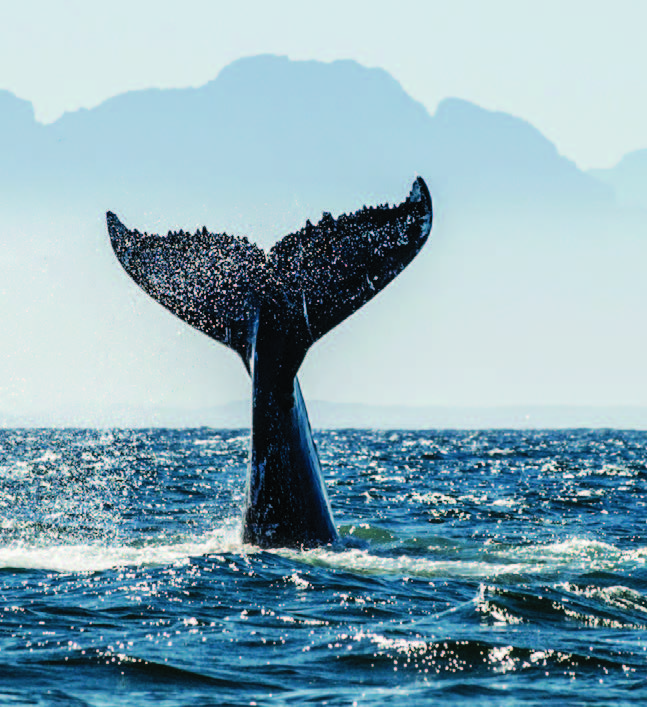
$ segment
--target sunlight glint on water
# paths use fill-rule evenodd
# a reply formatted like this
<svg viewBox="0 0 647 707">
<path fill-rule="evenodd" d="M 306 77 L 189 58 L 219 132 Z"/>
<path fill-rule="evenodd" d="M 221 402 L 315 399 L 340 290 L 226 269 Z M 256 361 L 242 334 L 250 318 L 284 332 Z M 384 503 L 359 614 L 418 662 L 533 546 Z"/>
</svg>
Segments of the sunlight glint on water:
<svg viewBox="0 0 647 707">
<path fill-rule="evenodd" d="M 145 704 L 301 704 L 306 701 L 334 704 L 382 704 L 386 701 L 500 704 L 505 700 L 645 703 L 646 631 L 647 623 L 646 434 L 625 432 L 407 432 L 337 431 L 317 435 L 335 516 L 345 542 L 342 547 L 264 552 L 239 541 L 248 438 L 240 432 L 197 430 L 102 431 L 8 430 L 0 432 L 0 594 L 2 598 L 0 704 L 34 703 Z"/>
</svg>

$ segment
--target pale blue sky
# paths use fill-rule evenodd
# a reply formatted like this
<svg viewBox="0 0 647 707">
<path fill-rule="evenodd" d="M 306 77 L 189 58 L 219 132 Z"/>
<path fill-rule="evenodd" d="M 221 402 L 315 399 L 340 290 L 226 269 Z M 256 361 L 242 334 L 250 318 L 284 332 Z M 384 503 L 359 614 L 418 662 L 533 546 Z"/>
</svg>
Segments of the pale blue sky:
<svg viewBox="0 0 647 707">
<path fill-rule="evenodd" d="M 202 86 L 237 58 L 264 53 L 282 54 L 296 60 L 353 59 L 366 66 L 384 68 L 433 114 L 440 100 L 453 96 L 527 119 L 581 168 L 613 166 L 626 152 L 647 147 L 647 94 L 645 90 L 647 3 L 628 0 L 605 3 L 575 0 L 511 0 L 379 3 L 354 0 L 248 2 L 115 0 L 109 3 L 74 0 L 0 0 L 0 87 L 34 103 L 38 119 L 49 123 L 66 111 L 93 107 L 110 97 L 133 89 Z M 601 204 L 593 211 L 576 202 L 563 218 L 549 209 L 543 222 L 516 208 L 492 221 L 443 199 L 442 166 L 428 174 L 437 216 L 430 245 L 375 305 L 368 306 L 312 348 L 300 375 L 307 399 L 405 405 L 647 404 L 643 356 L 647 335 L 639 323 L 647 288 L 640 266 L 645 260 L 645 222 L 638 210 L 623 211 Z M 101 208 L 76 213 L 82 194 L 54 207 L 50 195 L 34 190 L 26 209 L 17 204 L 0 207 L 0 230 L 4 246 L 1 270 L 0 412 L 78 409 L 81 404 L 109 415 L 113 405 L 140 404 L 152 409 L 208 406 L 249 397 L 249 381 L 236 357 L 170 316 L 130 284 L 111 254 Z M 239 226 L 219 220 L 229 211 L 208 210 L 207 226 L 245 233 L 257 215 L 246 213 Z M 276 210 L 259 208 L 258 229 L 275 237 L 278 232 Z M 152 214 L 142 193 L 140 215 L 128 225 L 145 228 L 143 217 L 170 218 L 169 214 Z M 295 227 L 320 213 L 299 211 L 306 202 L 288 214 Z M 409 186 L 406 182 L 387 197 L 400 200 Z M 126 203 L 105 204 L 125 216 Z M 199 216 L 190 212 L 182 226 L 191 226 Z M 474 145 L 466 131 L 458 145 Z"/>
<path fill-rule="evenodd" d="M 114 94 L 141 88 L 198 86 L 215 77 L 225 65 L 240 57 L 263 53 L 285 54 L 294 59 L 354 59 L 365 65 L 385 68 L 432 113 L 441 99 L 456 95 L 488 108 L 506 111 L 530 121 L 582 168 L 612 166 L 624 153 L 647 146 L 647 94 L 645 90 L 647 3 L 640 0 L 532 0 L 478 0 L 374 2 L 363 0 L 328 0 L 324 3 L 287 0 L 226 2 L 215 0 L 113 0 L 109 2 L 67 0 L 0 0 L 0 87 L 33 102 L 38 119 L 48 123 L 65 111 L 94 106 Z"/>
</svg>

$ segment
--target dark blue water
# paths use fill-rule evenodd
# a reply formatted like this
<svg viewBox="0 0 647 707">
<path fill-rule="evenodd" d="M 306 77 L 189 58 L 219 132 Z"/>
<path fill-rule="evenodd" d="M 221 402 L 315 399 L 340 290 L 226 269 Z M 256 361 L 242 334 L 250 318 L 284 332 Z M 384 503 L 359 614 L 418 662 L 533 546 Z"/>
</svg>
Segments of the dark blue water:
<svg viewBox="0 0 647 707">
<path fill-rule="evenodd" d="M 647 433 L 606 431 L 377 432 L 357 431 L 327 432 L 317 436 L 336 520 L 346 540 L 366 541 L 344 549 L 260 551 L 239 541 L 248 439 L 245 433 L 202 429 L 178 431 L 0 430 L 0 704 L 71 705 L 331 705 L 434 704 L 506 705 L 543 703 L 641 705 L 647 703 Z"/>
</svg>

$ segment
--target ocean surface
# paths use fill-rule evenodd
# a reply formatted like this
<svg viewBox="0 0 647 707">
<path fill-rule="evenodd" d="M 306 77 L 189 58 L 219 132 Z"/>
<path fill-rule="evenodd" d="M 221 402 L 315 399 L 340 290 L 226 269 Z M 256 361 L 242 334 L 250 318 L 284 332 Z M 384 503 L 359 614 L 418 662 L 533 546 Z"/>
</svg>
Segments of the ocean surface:
<svg viewBox="0 0 647 707">
<path fill-rule="evenodd" d="M 316 434 L 336 521 L 345 542 L 340 548 L 263 551 L 240 543 L 240 523 L 249 436 L 245 430 L 0 430 L 0 705 L 384 705 L 647 704 L 647 433 L 615 431 L 330 431 Z"/>
</svg>

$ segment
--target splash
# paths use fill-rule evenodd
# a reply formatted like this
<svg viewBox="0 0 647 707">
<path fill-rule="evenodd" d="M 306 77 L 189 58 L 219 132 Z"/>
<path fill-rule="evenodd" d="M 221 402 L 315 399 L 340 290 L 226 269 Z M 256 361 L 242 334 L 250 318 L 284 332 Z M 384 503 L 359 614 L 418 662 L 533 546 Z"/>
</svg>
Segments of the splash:
<svg viewBox="0 0 647 707">
<path fill-rule="evenodd" d="M 240 539 L 241 535 L 240 519 L 231 519 L 222 526 L 201 536 L 172 539 L 162 538 L 147 541 L 142 544 L 121 544 L 80 543 L 45 545 L 18 544 L 0 548 L 0 569 L 16 569 L 45 570 L 63 573 L 97 572 L 126 566 L 145 567 L 185 564 L 193 557 L 217 554 L 249 554 L 254 548 L 243 545 Z"/>
</svg>

